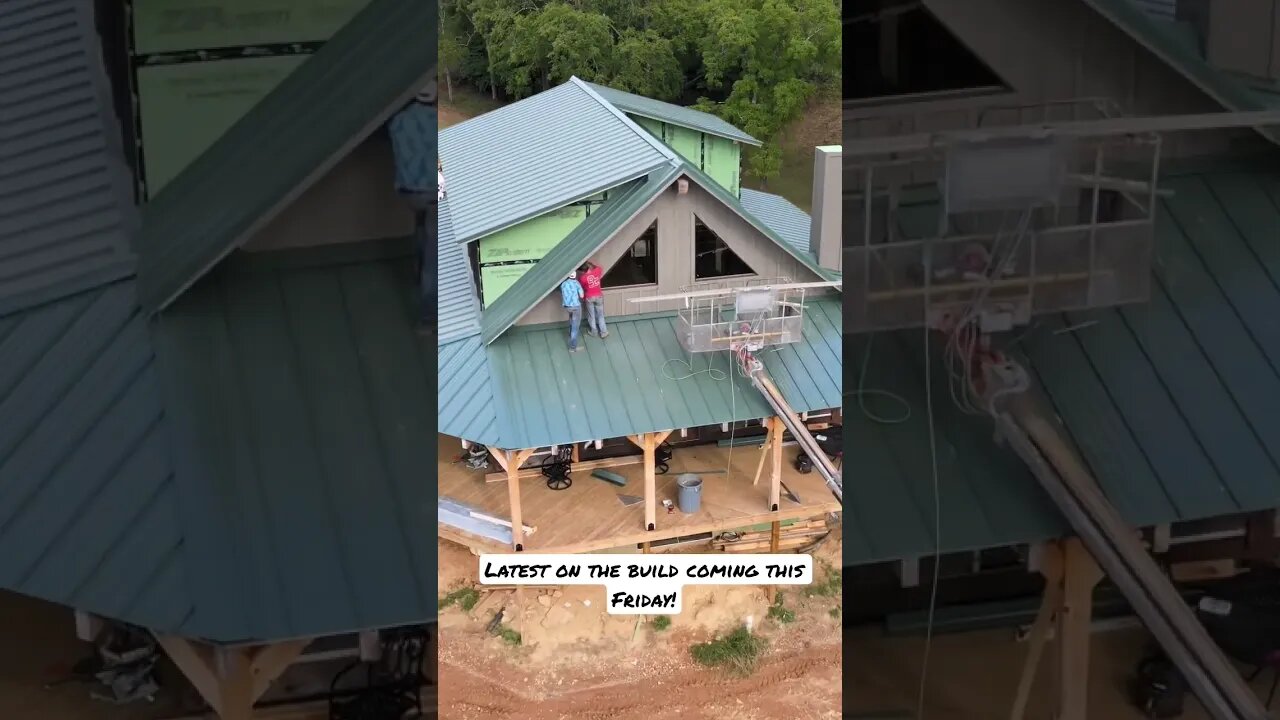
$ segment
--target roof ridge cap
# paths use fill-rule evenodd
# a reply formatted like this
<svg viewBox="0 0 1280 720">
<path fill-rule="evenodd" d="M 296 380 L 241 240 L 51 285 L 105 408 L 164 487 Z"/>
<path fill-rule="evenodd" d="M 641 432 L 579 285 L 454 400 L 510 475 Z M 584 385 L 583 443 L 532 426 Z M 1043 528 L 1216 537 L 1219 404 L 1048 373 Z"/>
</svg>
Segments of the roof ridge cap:
<svg viewBox="0 0 1280 720">
<path fill-rule="evenodd" d="M 582 80 L 575 75 L 570 78 L 569 82 L 573 83 L 612 114 L 628 128 L 660 152 L 673 166 L 677 166 L 683 161 L 677 154 L 663 143 L 655 138 L 628 117 L 622 111 L 599 95 L 590 84 Z"/>
</svg>

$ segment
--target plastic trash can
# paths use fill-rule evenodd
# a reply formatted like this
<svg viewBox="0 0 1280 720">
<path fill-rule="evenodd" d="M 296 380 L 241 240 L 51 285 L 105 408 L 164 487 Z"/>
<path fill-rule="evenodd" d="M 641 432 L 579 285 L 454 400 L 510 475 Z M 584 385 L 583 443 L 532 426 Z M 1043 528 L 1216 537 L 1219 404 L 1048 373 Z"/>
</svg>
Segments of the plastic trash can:
<svg viewBox="0 0 1280 720">
<path fill-rule="evenodd" d="M 699 475 L 691 473 L 678 475 L 676 479 L 678 488 L 677 505 L 682 513 L 694 513 L 699 510 L 702 485 L 702 480 Z"/>
</svg>

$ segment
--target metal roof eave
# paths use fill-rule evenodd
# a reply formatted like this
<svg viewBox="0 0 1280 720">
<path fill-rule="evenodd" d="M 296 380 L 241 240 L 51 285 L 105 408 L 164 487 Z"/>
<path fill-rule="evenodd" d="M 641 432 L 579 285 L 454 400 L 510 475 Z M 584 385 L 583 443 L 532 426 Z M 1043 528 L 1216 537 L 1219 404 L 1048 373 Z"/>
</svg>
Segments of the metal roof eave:
<svg viewBox="0 0 1280 720">
<path fill-rule="evenodd" d="M 1083 0 L 1095 11 L 1215 101 L 1230 111 L 1243 112 L 1269 109 L 1255 94 L 1229 76 L 1217 70 L 1201 57 L 1189 54 L 1181 43 L 1163 25 L 1129 0 Z M 1280 136 L 1274 128 L 1258 126 L 1255 130 L 1272 142 L 1280 144 Z"/>
</svg>

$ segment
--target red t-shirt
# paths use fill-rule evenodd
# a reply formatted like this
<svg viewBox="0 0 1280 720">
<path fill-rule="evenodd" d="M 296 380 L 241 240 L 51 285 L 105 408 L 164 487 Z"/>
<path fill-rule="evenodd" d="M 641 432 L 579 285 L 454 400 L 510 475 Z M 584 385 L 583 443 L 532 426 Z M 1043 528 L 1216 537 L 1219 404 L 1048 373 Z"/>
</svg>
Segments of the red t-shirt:
<svg viewBox="0 0 1280 720">
<path fill-rule="evenodd" d="M 597 266 L 580 275 L 579 279 L 584 291 L 584 297 L 587 299 L 597 298 L 602 296 L 601 282 L 602 282 L 603 269 Z"/>
</svg>

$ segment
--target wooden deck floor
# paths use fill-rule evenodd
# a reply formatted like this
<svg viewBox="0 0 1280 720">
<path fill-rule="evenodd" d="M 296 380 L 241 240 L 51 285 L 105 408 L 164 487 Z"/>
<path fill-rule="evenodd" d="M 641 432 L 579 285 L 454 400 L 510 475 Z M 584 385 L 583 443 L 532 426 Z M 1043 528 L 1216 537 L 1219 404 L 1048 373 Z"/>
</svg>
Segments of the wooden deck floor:
<svg viewBox="0 0 1280 720">
<path fill-rule="evenodd" d="M 818 473 L 800 474 L 791 465 L 799 449 L 784 446 L 783 481 L 801 500 L 800 505 L 788 499 L 784 491 L 778 513 L 768 511 L 768 469 L 767 465 L 757 486 L 751 484 L 762 450 L 750 445 L 727 449 L 713 445 L 676 449 L 667 474 L 657 476 L 657 530 L 644 532 L 644 503 L 626 507 L 617 499 L 619 494 L 643 496 L 643 467 L 637 464 L 611 470 L 627 479 L 626 487 L 619 487 L 590 476 L 590 472 L 574 472 L 572 487 L 561 491 L 549 490 L 541 477 L 521 481 L 522 521 L 537 531 L 525 541 L 525 552 L 582 552 L 626 546 L 630 544 L 735 528 L 780 519 L 805 518 L 841 510 Z M 450 461 L 462 452 L 457 439 L 440 436 L 439 496 L 463 502 L 505 519 L 510 516 L 506 483 L 485 483 L 483 471 L 470 471 Z M 664 498 L 676 502 L 676 476 L 681 473 L 725 469 L 731 461 L 730 473 L 702 474 L 703 483 L 701 509 L 694 514 L 668 513 L 660 505 Z M 440 536 L 489 552 L 510 551 L 508 546 L 440 526 Z"/>
</svg>

